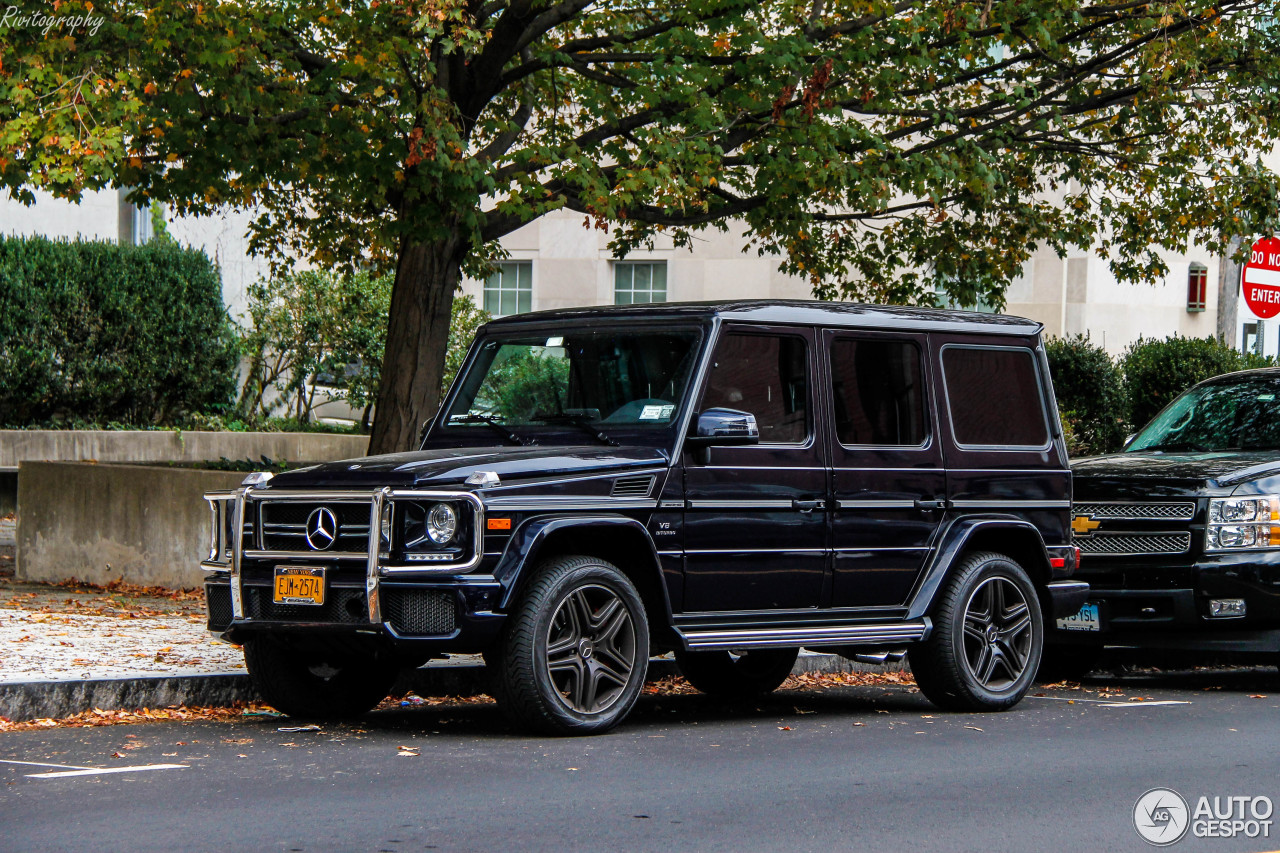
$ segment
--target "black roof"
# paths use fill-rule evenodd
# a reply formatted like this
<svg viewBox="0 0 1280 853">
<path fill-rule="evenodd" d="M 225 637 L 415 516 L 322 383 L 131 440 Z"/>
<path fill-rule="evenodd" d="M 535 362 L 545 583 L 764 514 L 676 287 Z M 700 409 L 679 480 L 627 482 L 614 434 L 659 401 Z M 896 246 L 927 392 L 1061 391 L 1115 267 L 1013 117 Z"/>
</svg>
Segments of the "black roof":
<svg viewBox="0 0 1280 853">
<path fill-rule="evenodd" d="M 920 331 L 966 331 L 993 334 L 1030 335 L 1038 333 L 1043 324 L 1015 316 L 907 306 L 868 305 L 855 303 L 797 300 L 739 300 L 674 303 L 660 303 L 623 306 L 593 306 L 543 311 L 513 315 L 493 320 L 490 325 L 499 326 L 569 322 L 627 321 L 669 318 L 691 320 L 706 320 L 714 317 L 771 324 L 792 324 L 897 329 Z"/>
</svg>

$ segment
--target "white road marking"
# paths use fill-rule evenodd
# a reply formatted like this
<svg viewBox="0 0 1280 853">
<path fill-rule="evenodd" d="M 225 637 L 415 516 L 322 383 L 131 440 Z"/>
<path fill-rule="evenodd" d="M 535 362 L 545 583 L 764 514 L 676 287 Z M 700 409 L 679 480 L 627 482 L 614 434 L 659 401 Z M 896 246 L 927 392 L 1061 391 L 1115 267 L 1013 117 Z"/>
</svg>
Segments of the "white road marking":
<svg viewBox="0 0 1280 853">
<path fill-rule="evenodd" d="M 1148 701 L 1114 702 L 1106 700 L 1068 697 L 1040 696 L 1031 696 L 1026 698 L 1077 703 L 1092 703 L 1104 707 L 1127 707 L 1190 705 L 1191 701 L 1177 700 L 1154 700 Z"/>
<path fill-rule="evenodd" d="M 188 765 L 164 764 L 156 764 L 152 765 L 145 765 L 96 769 L 88 768 L 36 774 L 28 774 L 28 778 L 50 779 L 133 772 L 156 770 L 179 769 L 187 769 Z"/>
<path fill-rule="evenodd" d="M 66 765 L 42 762 L 35 762 L 11 760 L 0 760 L 0 763 L 30 766 L 47 767 L 61 768 L 66 769 L 83 770 L 94 769 L 89 767 Z"/>
</svg>

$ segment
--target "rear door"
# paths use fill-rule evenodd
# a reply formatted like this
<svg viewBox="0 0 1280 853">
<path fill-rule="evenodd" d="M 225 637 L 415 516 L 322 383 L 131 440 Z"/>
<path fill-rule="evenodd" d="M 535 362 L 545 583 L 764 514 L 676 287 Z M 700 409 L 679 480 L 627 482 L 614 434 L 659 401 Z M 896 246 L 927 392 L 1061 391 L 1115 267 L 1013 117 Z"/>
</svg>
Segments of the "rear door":
<svg viewBox="0 0 1280 853">
<path fill-rule="evenodd" d="M 855 330 L 825 330 L 822 347 L 831 380 L 826 406 L 830 415 L 833 482 L 833 607 L 892 607 L 904 603 L 924 565 L 945 510 L 946 479 L 935 408 L 927 383 L 929 354 L 926 334 L 860 332 Z"/>
<path fill-rule="evenodd" d="M 935 379 L 939 389 L 938 398 L 944 419 L 943 448 L 948 470 L 948 501 L 957 514 L 994 514 L 1028 520 L 1051 539 L 1049 531 L 1062 531 L 1070 506 L 1070 474 L 1059 433 L 1047 416 L 1052 398 L 1035 340 L 1012 337 L 934 335 Z"/>
</svg>

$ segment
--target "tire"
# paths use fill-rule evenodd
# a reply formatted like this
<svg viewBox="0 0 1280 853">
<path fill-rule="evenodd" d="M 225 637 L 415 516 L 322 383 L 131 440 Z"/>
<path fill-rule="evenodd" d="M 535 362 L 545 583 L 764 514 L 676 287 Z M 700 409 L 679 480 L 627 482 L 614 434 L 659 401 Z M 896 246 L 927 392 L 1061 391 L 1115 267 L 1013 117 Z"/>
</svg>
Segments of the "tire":
<svg viewBox="0 0 1280 853">
<path fill-rule="evenodd" d="M 1007 710 L 1017 704 L 1030 688 L 1039 665 L 1044 642 L 1043 621 L 1037 594 L 1025 571 L 1015 561 L 998 553 L 980 553 L 967 557 L 954 571 L 936 604 L 933 633 L 928 640 L 908 650 L 909 661 L 919 689 L 934 704 L 946 710 L 985 711 Z"/>
<path fill-rule="evenodd" d="M 244 647 L 246 666 L 256 688 L 265 702 L 288 716 L 324 720 L 347 719 L 360 716 L 374 707 L 389 694 L 397 674 L 395 667 L 365 658 L 345 657 L 319 648 L 283 643 L 269 636 L 248 639 Z"/>
<path fill-rule="evenodd" d="M 677 663 L 684 677 L 699 691 L 718 698 L 729 700 L 749 699 L 770 693 L 779 687 L 791 673 L 799 652 L 798 648 L 745 650 L 741 655 L 733 655 L 728 651 L 676 652 Z"/>
<path fill-rule="evenodd" d="M 1036 680 L 1042 683 L 1052 683 L 1067 680 L 1078 681 L 1097 668 L 1102 658 L 1102 647 L 1081 645 L 1063 645 L 1045 644 Z"/>
<path fill-rule="evenodd" d="M 555 558 L 540 565 L 507 622 L 496 653 L 490 657 L 497 697 L 504 712 L 518 727 L 536 732 L 560 735 L 587 735 L 607 732 L 623 720 L 635 705 L 643 686 L 649 658 L 649 632 L 643 603 L 629 579 L 614 565 L 596 557 L 568 556 Z"/>
</svg>

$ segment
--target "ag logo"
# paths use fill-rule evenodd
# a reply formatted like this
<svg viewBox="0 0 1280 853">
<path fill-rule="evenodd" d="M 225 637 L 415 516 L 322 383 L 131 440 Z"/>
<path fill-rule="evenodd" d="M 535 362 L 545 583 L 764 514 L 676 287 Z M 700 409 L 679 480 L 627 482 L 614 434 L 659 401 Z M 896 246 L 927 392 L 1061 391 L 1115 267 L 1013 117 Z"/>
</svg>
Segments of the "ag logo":
<svg viewBox="0 0 1280 853">
<path fill-rule="evenodd" d="M 1149 843 L 1158 846 L 1172 845 L 1184 838 L 1189 826 L 1189 810 L 1186 801 L 1176 791 L 1166 788 L 1154 788 L 1143 794 L 1135 803 L 1133 817 L 1135 828 L 1140 836 Z"/>
<path fill-rule="evenodd" d="M 1101 526 L 1100 522 L 1093 520 L 1091 516 L 1085 515 L 1074 516 L 1071 525 L 1072 529 L 1077 535 L 1082 536 L 1087 535 L 1097 528 Z"/>
</svg>

